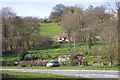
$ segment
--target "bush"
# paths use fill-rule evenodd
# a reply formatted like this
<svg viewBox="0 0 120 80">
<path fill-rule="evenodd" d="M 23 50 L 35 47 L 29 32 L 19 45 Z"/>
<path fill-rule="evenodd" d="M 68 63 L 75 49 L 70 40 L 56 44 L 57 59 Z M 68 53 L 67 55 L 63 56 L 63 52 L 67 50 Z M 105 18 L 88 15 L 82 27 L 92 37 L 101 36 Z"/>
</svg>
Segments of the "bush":
<svg viewBox="0 0 120 80">
<path fill-rule="evenodd" d="M 36 54 L 32 54 L 34 60 L 39 59 L 44 60 L 52 58 L 53 57 L 49 54 L 45 53 L 34 53 Z"/>
<path fill-rule="evenodd" d="M 71 55 L 70 58 L 70 63 L 73 67 L 74 66 L 78 65 L 78 60 L 75 55 Z"/>
<path fill-rule="evenodd" d="M 24 56 L 24 60 L 32 60 L 33 58 L 32 54 L 27 54 Z"/>
<path fill-rule="evenodd" d="M 26 67 L 39 66 L 45 66 L 48 61 L 49 60 L 31 60 L 29 61 L 21 61 L 19 65 L 22 67 Z"/>
<path fill-rule="evenodd" d="M 2 53 L 3 55 L 10 54 L 16 54 L 15 51 L 11 51 L 7 50 L 9 51 L 3 51 Z"/>
<path fill-rule="evenodd" d="M 60 48 L 62 46 L 59 44 L 54 44 L 56 43 L 49 45 L 48 45 L 47 49 L 51 49 Z"/>
<path fill-rule="evenodd" d="M 8 61 L 2 61 L 2 66 L 8 66 Z"/>
<path fill-rule="evenodd" d="M 18 61 L 2 61 L 2 66 L 16 66 L 20 63 Z M 17 63 L 16 64 L 16 62 L 17 62 Z"/>
</svg>

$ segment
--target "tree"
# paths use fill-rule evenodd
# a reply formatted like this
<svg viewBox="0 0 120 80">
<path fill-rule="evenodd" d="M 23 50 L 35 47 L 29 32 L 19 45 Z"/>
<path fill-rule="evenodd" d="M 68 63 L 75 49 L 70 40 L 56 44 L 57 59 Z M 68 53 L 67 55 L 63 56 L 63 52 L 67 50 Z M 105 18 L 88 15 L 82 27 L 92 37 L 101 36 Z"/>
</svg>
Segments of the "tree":
<svg viewBox="0 0 120 80">
<path fill-rule="evenodd" d="M 116 18 L 115 20 L 117 24 L 116 26 L 114 26 L 114 29 L 116 29 L 116 34 L 118 35 L 114 37 L 115 39 L 118 38 L 115 44 L 116 44 L 117 49 L 119 49 L 114 53 L 117 56 L 116 59 L 118 59 L 119 62 L 120 62 L 120 59 L 118 58 L 118 54 L 120 53 L 120 51 L 119 51 L 120 50 L 120 47 L 119 47 L 119 40 L 120 40 L 119 33 L 120 32 L 120 1 L 117 0 L 115 0 L 115 2 L 113 4 L 116 4 L 113 7 L 112 4 L 109 3 L 108 1 L 107 5 L 109 6 L 112 12 L 115 14 L 117 13 L 117 16 L 114 17 Z M 117 17 L 117 18 L 116 17 Z M 113 40 L 113 39 L 112 39 Z M 115 42 L 115 41 L 114 41 Z M 112 42 L 113 43 L 113 42 Z"/>
<path fill-rule="evenodd" d="M 64 8 L 66 7 L 62 4 L 58 4 L 54 7 L 53 8 L 53 12 L 60 13 L 62 13 Z"/>
<path fill-rule="evenodd" d="M 29 46 L 26 48 L 30 49 L 30 46 L 35 43 L 37 42 L 38 44 L 40 40 L 40 34 L 39 36 L 40 29 L 39 24 L 39 20 L 31 17 L 25 17 L 24 20 L 23 26 L 25 27 L 24 31 L 25 29 L 24 33 L 25 31 L 24 35 L 28 35 L 27 36 L 26 46 Z"/>
<path fill-rule="evenodd" d="M 85 22 L 87 23 L 86 26 L 90 28 L 91 28 L 91 29 L 94 34 L 94 36 L 98 36 L 100 33 L 103 26 L 103 22 L 106 21 L 110 20 L 109 19 L 112 15 L 108 13 L 106 13 L 106 9 L 105 6 L 101 6 L 93 7 L 91 4 L 86 11 L 85 14 Z"/>
<path fill-rule="evenodd" d="M 54 8 L 53 6 L 53 11 L 51 13 L 50 18 L 52 21 L 60 23 L 63 12 L 63 11 L 65 8 L 66 7 L 62 4 L 57 4 Z"/>
<path fill-rule="evenodd" d="M 112 64 L 113 60 L 117 60 L 118 58 L 117 59 L 118 55 L 117 57 L 118 53 L 118 47 L 117 49 L 118 45 L 118 40 L 117 42 L 118 38 L 117 25 L 117 21 L 113 18 L 114 19 L 110 19 L 109 22 L 108 20 L 106 24 L 106 21 L 103 26 L 105 26 L 105 29 L 104 27 L 100 35 L 101 36 L 101 40 L 103 43 L 103 47 L 102 45 L 103 49 L 104 53 L 103 51 L 104 56 L 107 56 L 108 57 L 110 62 L 111 62 Z"/>
<path fill-rule="evenodd" d="M 105 6 L 101 6 L 93 7 L 91 4 L 88 8 L 88 10 L 87 8 L 84 12 L 83 18 L 84 16 L 84 28 L 87 28 L 85 29 L 87 30 L 84 29 L 84 33 L 86 31 L 87 33 L 86 43 L 88 46 L 88 50 L 90 54 L 91 52 L 92 47 L 95 43 L 96 45 L 96 39 L 97 41 L 96 36 L 100 36 L 100 34 L 102 30 L 104 27 L 104 25 L 103 27 L 105 20 L 107 22 L 112 15 L 110 13 L 106 13 L 106 9 Z"/>
<path fill-rule="evenodd" d="M 3 22 L 2 29 L 2 35 L 3 33 L 2 37 L 3 41 L 2 39 L 3 46 L 2 44 L 3 50 L 2 48 L 3 53 L 7 52 L 8 51 L 15 51 L 22 60 L 23 55 L 27 53 L 28 49 L 30 49 L 30 46 L 34 44 L 32 43 L 40 43 L 40 33 L 39 35 L 40 30 L 39 23 L 39 19 L 31 17 L 25 17 L 25 18 L 17 16 L 12 10 L 11 8 L 3 8 L 2 11 L 3 15 L 2 13 L 2 22 L 3 20 L 2 24 Z"/>
<path fill-rule="evenodd" d="M 11 8 L 7 7 L 6 8 L 2 8 L 1 12 L 2 10 L 2 16 L 1 14 L 2 20 L 2 37 L 3 41 L 2 39 L 3 43 L 2 41 L 3 45 L 2 43 L 3 51 L 11 50 L 12 45 L 11 47 L 12 43 L 13 44 L 11 40 L 12 36 L 12 31 L 14 27 L 13 27 L 11 23 L 13 19 L 16 15 L 12 10 Z"/>
<path fill-rule="evenodd" d="M 80 10 L 80 8 L 72 6 L 70 7 L 66 7 L 68 8 L 64 9 L 61 22 L 61 26 L 65 31 L 68 36 L 68 38 L 71 45 L 74 39 L 74 44 L 76 40 L 76 36 L 77 36 L 79 31 L 81 30 L 82 26 L 82 10 Z M 74 47 L 75 49 L 75 44 Z"/>
</svg>

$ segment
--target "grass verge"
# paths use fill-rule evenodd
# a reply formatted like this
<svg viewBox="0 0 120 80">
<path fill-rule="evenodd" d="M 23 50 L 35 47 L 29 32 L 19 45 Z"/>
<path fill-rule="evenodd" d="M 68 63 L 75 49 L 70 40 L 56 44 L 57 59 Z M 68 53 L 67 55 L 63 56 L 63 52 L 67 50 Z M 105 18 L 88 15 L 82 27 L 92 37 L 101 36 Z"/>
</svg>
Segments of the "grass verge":
<svg viewBox="0 0 120 80">
<path fill-rule="evenodd" d="M 91 80 L 93 79 L 89 79 L 75 76 L 66 76 L 53 74 L 45 73 L 39 73 L 25 72 L 14 72 L 6 71 L 2 71 L 3 79 L 4 80 L 19 80 L 17 79 L 21 80 L 19 79 L 24 80 Z"/>
</svg>

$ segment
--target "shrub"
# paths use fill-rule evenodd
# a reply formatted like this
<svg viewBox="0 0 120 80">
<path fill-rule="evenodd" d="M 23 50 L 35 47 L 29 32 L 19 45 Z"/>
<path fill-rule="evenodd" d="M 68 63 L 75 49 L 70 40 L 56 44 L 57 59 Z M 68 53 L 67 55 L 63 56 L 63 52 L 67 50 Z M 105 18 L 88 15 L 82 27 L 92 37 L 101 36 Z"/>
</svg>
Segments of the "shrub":
<svg viewBox="0 0 120 80">
<path fill-rule="evenodd" d="M 16 66 L 20 63 L 18 61 L 2 61 L 2 66 Z M 17 63 L 16 64 L 16 62 L 17 62 Z"/>
<path fill-rule="evenodd" d="M 45 53 L 34 53 L 36 54 L 32 54 L 34 60 L 37 59 L 38 59 L 44 60 L 49 59 L 53 57 L 49 54 Z"/>
<path fill-rule="evenodd" d="M 2 66 L 8 66 L 8 61 L 2 61 Z"/>
<path fill-rule="evenodd" d="M 78 60 L 75 55 L 72 54 L 70 57 L 70 63 L 73 67 L 74 66 L 78 65 Z"/>
<path fill-rule="evenodd" d="M 20 61 L 20 64 L 18 64 L 22 67 L 26 67 L 39 66 L 45 66 L 48 61 L 49 60 L 32 60 L 28 61 Z"/>
<path fill-rule="evenodd" d="M 33 58 L 32 54 L 27 54 L 24 56 L 24 60 L 32 60 Z"/>
<path fill-rule="evenodd" d="M 3 55 L 10 54 L 15 54 L 15 51 L 11 51 L 7 50 L 9 51 L 3 51 L 2 53 Z"/>
</svg>

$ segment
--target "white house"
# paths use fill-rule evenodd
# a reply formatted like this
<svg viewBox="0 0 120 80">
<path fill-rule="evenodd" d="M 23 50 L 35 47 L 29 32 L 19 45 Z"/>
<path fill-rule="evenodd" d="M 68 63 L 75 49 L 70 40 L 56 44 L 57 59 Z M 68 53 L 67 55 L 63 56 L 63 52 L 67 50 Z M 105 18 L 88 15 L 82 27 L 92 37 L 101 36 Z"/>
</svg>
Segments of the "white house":
<svg viewBox="0 0 120 80">
<path fill-rule="evenodd" d="M 56 36 L 56 41 L 59 43 L 65 43 L 69 42 L 67 34 L 63 33 Z"/>
</svg>

